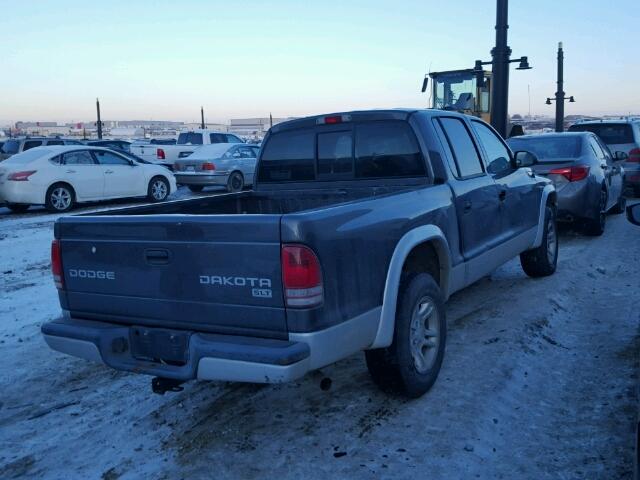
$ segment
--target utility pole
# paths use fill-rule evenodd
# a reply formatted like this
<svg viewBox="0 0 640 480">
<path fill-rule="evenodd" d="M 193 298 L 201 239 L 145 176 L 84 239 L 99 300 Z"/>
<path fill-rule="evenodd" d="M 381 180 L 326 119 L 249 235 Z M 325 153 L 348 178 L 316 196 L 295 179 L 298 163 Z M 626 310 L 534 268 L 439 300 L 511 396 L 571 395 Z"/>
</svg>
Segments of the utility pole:
<svg viewBox="0 0 640 480">
<path fill-rule="evenodd" d="M 271 112 L 270 115 L 270 129 L 273 125 L 273 118 Z"/>
<path fill-rule="evenodd" d="M 202 105 L 201 107 L 201 129 L 205 130 L 203 129 L 207 128 L 205 126 L 204 111 Z"/>
<path fill-rule="evenodd" d="M 555 132 L 564 132 L 564 101 L 568 99 L 571 104 L 575 102 L 574 96 L 566 97 L 565 98 L 563 72 L 564 56 L 563 47 L 563 43 L 559 42 L 558 46 L 557 61 L 557 90 L 555 94 L 556 109 L 555 126 Z M 552 99 L 547 97 L 546 105 L 551 105 Z"/>
<path fill-rule="evenodd" d="M 98 139 L 102 139 L 102 123 L 101 119 L 100 108 L 99 100 L 97 97 L 96 101 L 97 115 L 97 124 L 96 122 Z"/>
<path fill-rule="evenodd" d="M 508 0 L 497 0 L 496 15 L 496 45 L 491 51 L 492 61 L 486 62 L 476 59 L 474 70 L 479 76 L 483 74 L 482 66 L 492 64 L 491 120 L 492 125 L 505 139 L 507 135 L 508 115 L 509 75 L 510 63 L 519 62 L 518 70 L 526 70 L 530 69 L 527 56 L 511 60 L 512 49 L 507 45 L 508 23 Z"/>
</svg>

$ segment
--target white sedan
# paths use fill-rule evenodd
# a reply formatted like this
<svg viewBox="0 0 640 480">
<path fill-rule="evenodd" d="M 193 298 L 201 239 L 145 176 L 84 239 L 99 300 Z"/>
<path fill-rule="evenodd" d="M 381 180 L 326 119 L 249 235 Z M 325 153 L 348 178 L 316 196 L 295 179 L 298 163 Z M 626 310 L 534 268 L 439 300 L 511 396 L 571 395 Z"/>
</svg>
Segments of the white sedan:
<svg viewBox="0 0 640 480">
<path fill-rule="evenodd" d="M 9 209 L 15 212 L 24 212 L 32 205 L 44 205 L 51 212 L 67 212 L 77 203 L 82 202 L 131 197 L 146 197 L 153 202 L 163 201 L 177 189 L 175 178 L 171 172 L 162 166 L 138 162 L 124 155 L 105 148 L 68 145 L 69 146 L 47 146 L 35 148 L 14 156 L 0 163 L 0 203 L 6 203 Z"/>
</svg>

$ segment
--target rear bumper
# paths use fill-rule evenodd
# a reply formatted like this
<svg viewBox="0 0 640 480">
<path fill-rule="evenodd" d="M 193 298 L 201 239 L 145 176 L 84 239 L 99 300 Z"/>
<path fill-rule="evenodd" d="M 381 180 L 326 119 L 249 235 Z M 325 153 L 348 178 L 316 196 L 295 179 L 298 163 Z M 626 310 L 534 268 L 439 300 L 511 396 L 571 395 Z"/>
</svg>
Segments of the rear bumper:
<svg viewBox="0 0 640 480">
<path fill-rule="evenodd" d="M 561 221 L 570 221 L 583 218 L 590 218 L 596 215 L 599 203 L 599 191 L 592 189 L 587 181 L 579 181 L 566 184 L 557 191 L 557 218 Z"/>
<path fill-rule="evenodd" d="M 294 380 L 302 376 L 310 370 L 310 351 L 308 343 L 215 334 L 191 333 L 188 342 L 187 361 L 182 364 L 169 364 L 138 359 L 131 354 L 130 327 L 122 325 L 71 318 L 64 316 L 42 326 L 42 333 L 49 347 L 57 351 L 89 360 L 103 363 L 115 369 L 184 381 L 195 379 L 250 382 L 255 383 L 278 383 Z"/>
<path fill-rule="evenodd" d="M 192 174 L 176 173 L 174 172 L 175 177 L 178 184 L 189 185 L 223 185 L 223 186 L 227 184 L 228 175 L 226 174 L 209 175 L 203 174 Z"/>
<path fill-rule="evenodd" d="M 44 204 L 44 193 L 38 190 L 40 189 L 31 184 L 27 185 L 28 182 L 6 181 L 0 185 L 0 203 L 31 204 Z"/>
</svg>

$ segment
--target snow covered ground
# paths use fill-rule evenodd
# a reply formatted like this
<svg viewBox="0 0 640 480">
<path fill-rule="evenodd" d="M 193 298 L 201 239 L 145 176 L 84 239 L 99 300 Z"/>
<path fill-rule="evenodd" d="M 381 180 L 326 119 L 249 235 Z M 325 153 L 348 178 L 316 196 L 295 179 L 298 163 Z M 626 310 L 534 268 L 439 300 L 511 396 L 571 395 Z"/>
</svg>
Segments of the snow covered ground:
<svg viewBox="0 0 640 480">
<path fill-rule="evenodd" d="M 55 216 L 40 210 L 15 216 L 0 208 L 0 478 L 125 478 L 344 478 L 619 479 L 631 477 L 635 420 L 638 413 L 638 371 L 640 296 L 640 228 L 630 225 L 623 216 L 610 216 L 604 237 L 589 238 L 567 229 L 562 233 L 559 268 L 554 276 L 536 281 L 525 277 L 516 259 L 452 298 L 448 304 L 449 339 L 443 369 L 433 390 L 420 399 L 411 401 L 381 394 L 369 379 L 362 355 L 357 355 L 294 383 L 276 386 L 222 383 L 189 383 L 181 394 L 152 395 L 149 377 L 123 373 L 50 351 L 41 338 L 40 325 L 59 314 L 57 295 L 49 272 L 49 248 Z M 318 387 L 322 378 L 331 377 L 333 387 L 326 392 Z M 81 210 L 108 208 L 96 204 Z"/>
</svg>

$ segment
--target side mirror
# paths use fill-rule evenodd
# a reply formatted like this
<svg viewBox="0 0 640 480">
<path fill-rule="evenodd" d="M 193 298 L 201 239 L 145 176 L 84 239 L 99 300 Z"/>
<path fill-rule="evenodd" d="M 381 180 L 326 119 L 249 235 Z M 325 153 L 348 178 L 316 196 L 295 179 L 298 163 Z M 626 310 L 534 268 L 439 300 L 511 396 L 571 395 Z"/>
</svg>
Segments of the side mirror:
<svg viewBox="0 0 640 480">
<path fill-rule="evenodd" d="M 636 225 L 640 226 L 640 204 L 634 204 L 636 205 L 628 206 L 626 210 L 628 220 L 632 223 Z"/>
<path fill-rule="evenodd" d="M 514 157 L 516 168 L 530 167 L 538 164 L 538 159 L 535 154 L 527 151 L 519 151 L 514 153 Z"/>
<path fill-rule="evenodd" d="M 627 153 L 620 151 L 616 151 L 613 156 L 614 160 L 617 161 L 626 161 L 629 157 Z"/>
<path fill-rule="evenodd" d="M 422 89 L 421 87 L 421 92 L 424 93 L 427 89 L 429 78 L 430 77 L 425 76 L 425 77 L 423 80 Z"/>
</svg>

